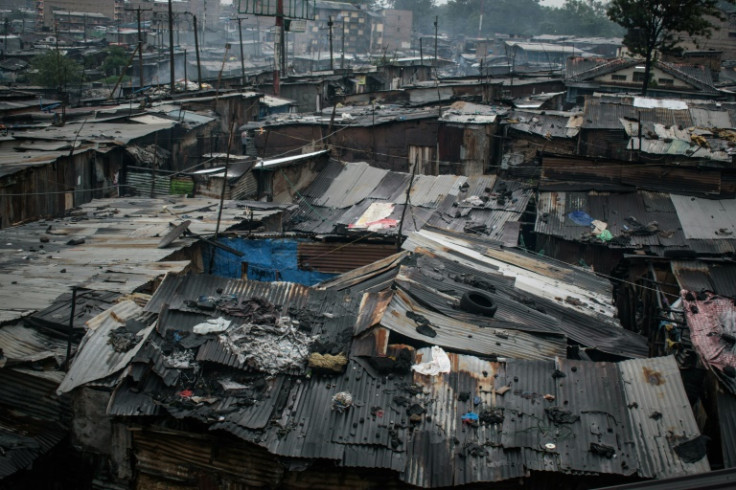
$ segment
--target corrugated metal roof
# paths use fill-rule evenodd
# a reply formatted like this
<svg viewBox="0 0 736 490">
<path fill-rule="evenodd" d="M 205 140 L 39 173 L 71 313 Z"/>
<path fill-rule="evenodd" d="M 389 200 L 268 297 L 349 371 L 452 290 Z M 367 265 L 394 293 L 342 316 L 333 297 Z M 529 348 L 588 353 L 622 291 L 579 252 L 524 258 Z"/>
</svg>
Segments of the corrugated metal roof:
<svg viewBox="0 0 736 490">
<path fill-rule="evenodd" d="M 705 108 L 691 107 L 690 112 L 694 126 L 705 128 L 717 128 L 730 129 L 736 127 L 736 125 L 731 120 L 729 112 L 725 110 L 710 110 Z"/>
<path fill-rule="evenodd" d="M 716 376 L 721 382 L 732 394 L 736 394 L 736 353 L 733 348 L 733 339 L 736 335 L 736 306 L 733 299 L 720 297 L 708 292 L 690 292 L 683 289 L 681 296 L 692 343 L 701 360 Z"/>
<path fill-rule="evenodd" d="M 522 359 L 545 359 L 566 354 L 566 340 L 562 336 L 544 338 L 516 330 L 511 330 L 485 325 L 481 326 L 457 320 L 442 314 L 438 314 L 422 306 L 401 289 L 397 288 L 380 321 L 380 325 L 395 333 L 425 344 L 437 345 L 451 351 L 471 353 L 487 357 Z M 431 337 L 423 334 L 418 330 L 419 323 L 413 319 L 416 315 L 429 321 L 429 327 L 436 334 Z"/>
<path fill-rule="evenodd" d="M 678 446 L 683 443 L 694 440 L 701 435 L 683 386 L 678 366 L 674 356 L 657 358 L 632 360 L 618 363 L 631 426 L 631 439 L 634 453 L 638 456 L 640 475 L 647 478 L 663 478 L 707 472 L 710 468 L 704 445 L 699 455 L 691 455 L 695 461 L 689 463 L 686 457 L 678 456 Z"/>
<path fill-rule="evenodd" d="M 681 223 L 685 237 L 689 239 L 728 240 L 736 240 L 736 199 L 708 199 L 672 194 L 671 199 Z"/>
<path fill-rule="evenodd" d="M 671 261 L 671 267 L 672 271 L 676 278 L 681 289 L 698 292 L 703 291 L 711 291 L 718 295 L 732 298 L 736 298 L 736 265 L 727 263 L 688 262 Z"/>
<path fill-rule="evenodd" d="M 499 239 L 503 236 L 505 223 L 519 220 L 532 196 L 532 189 L 523 182 L 499 180 L 492 176 L 479 176 L 471 177 L 442 175 L 438 176 L 420 175 L 412 176 L 408 173 L 377 170 L 377 174 L 367 177 L 362 171 L 367 167 L 365 163 L 331 163 L 303 194 L 309 198 L 300 202 L 300 210 L 290 219 L 294 231 L 322 234 L 372 233 L 377 235 L 396 236 L 403 215 L 402 235 L 406 236 L 429 223 L 437 227 L 459 231 L 468 231 L 493 239 Z M 394 203 L 393 211 L 379 229 L 362 227 L 358 228 L 351 227 L 370 210 L 372 205 Z M 411 181 L 411 190 L 409 198 L 410 206 L 404 214 L 407 188 Z M 335 212 L 335 207 L 345 207 L 345 211 Z"/>
<path fill-rule="evenodd" d="M 686 247 L 688 243 L 683 234 L 680 221 L 668 194 L 641 191 L 634 193 L 603 194 L 592 192 L 541 192 L 538 199 L 535 232 L 558 237 L 568 240 L 594 243 L 612 248 L 632 248 L 655 247 L 653 251 L 661 253 L 665 247 Z M 569 216 L 577 212 L 582 212 L 592 219 L 604 222 L 613 237 L 610 241 L 604 242 L 592 234 L 593 229 L 591 225 L 578 224 Z"/>
<path fill-rule="evenodd" d="M 352 206 L 369 196 L 371 192 L 378 184 L 388 171 L 386 170 L 375 168 L 364 162 L 353 163 L 345 164 L 342 171 L 336 176 L 322 194 L 313 201 L 313 205 L 331 208 L 344 208 Z M 315 195 L 310 192 L 309 195 Z"/>
<path fill-rule="evenodd" d="M 44 359 L 54 358 L 58 366 L 62 364 L 66 356 L 67 341 L 46 335 L 37 330 L 20 325 L 11 325 L 0 328 L 0 351 L 2 351 L 2 359 L 0 359 L 0 365 L 40 361 Z"/>
<path fill-rule="evenodd" d="M 125 329 L 127 321 L 136 318 L 142 310 L 134 301 L 126 300 L 117 304 L 88 322 L 89 329 L 79 345 L 78 351 L 69 370 L 58 388 L 59 393 L 68 392 L 86 383 L 104 378 L 124 369 L 137 353 L 154 327 L 153 323 L 138 325 L 141 329 L 135 332 L 126 330 L 130 342 L 135 345 L 128 345 L 124 348 L 116 348 L 112 342 L 115 331 L 121 328 Z"/>
<path fill-rule="evenodd" d="M 578 361 L 523 361 L 493 362 L 449 352 L 450 372 L 432 376 L 394 372 L 391 376 L 377 375 L 357 360 L 351 360 L 344 375 L 301 378 L 277 376 L 256 384 L 253 378 L 239 382 L 240 396 L 230 396 L 218 389 L 208 392 L 216 400 L 203 403 L 190 402 L 176 394 L 190 386 L 196 397 L 201 390 L 187 381 L 173 388 L 147 386 L 140 394 L 175 416 L 197 418 L 214 430 L 224 430 L 267 449 L 271 454 L 286 457 L 332 460 L 340 466 L 397 471 L 403 481 L 415 486 L 430 487 L 501 481 L 530 476 L 528 470 L 594 474 L 643 475 L 650 470 L 650 462 L 640 460 L 641 455 L 675 455 L 671 446 L 661 447 L 661 438 L 636 436 L 626 415 L 632 392 L 643 406 L 664 413 L 669 406 L 657 396 L 641 395 L 638 388 L 626 391 L 625 380 L 630 371 L 641 373 L 641 364 L 620 371 L 615 364 Z M 680 380 L 664 372 L 665 383 L 656 388 L 664 401 L 688 404 Z M 236 371 L 206 371 L 203 381 L 213 387 L 238 375 Z M 694 420 L 691 412 L 672 410 L 675 427 L 689 429 Z M 339 393 L 350 393 L 352 404 L 343 411 L 333 409 L 333 397 Z M 111 404 L 112 413 L 121 414 L 120 406 L 133 392 L 117 390 Z M 707 460 L 689 466 L 673 461 L 673 466 L 685 473 L 707 470 Z M 416 352 L 416 364 L 432 359 L 429 348 Z M 462 421 L 468 413 L 480 418 L 470 425 Z M 643 364 L 661 370 L 661 365 L 648 360 Z M 131 410 L 124 415 L 141 415 Z"/>
<path fill-rule="evenodd" d="M 582 121 L 581 115 L 573 113 L 565 114 L 552 114 L 536 112 L 518 111 L 513 111 L 506 120 L 510 127 L 518 131 L 533 134 L 547 138 L 573 138 L 578 135 Z"/>
<path fill-rule="evenodd" d="M 213 234 L 217 224 L 219 200 L 168 197 L 164 199 L 110 199 L 96 200 L 81 206 L 69 217 L 49 221 L 45 220 L 0 230 L 0 273 L 16 279 L 0 282 L 0 317 L 7 321 L 17 320 L 29 312 L 43 310 L 53 304 L 60 295 L 68 293 L 72 285 L 103 291 L 129 293 L 169 271 L 183 271 L 191 263 L 187 260 L 170 261 L 166 258 L 198 241 L 196 237 L 183 236 L 176 240 L 167 248 L 157 248 L 162 238 L 171 229 L 172 225 L 184 220 L 191 220 L 189 229 L 193 234 L 207 236 Z M 221 232 L 250 219 L 248 201 L 225 201 L 220 228 Z M 262 209 L 263 203 L 254 203 L 254 210 Z M 282 210 L 283 205 L 273 204 L 273 209 Z"/>
<path fill-rule="evenodd" d="M 725 468 L 736 468 L 736 397 L 731 393 L 718 389 L 716 394 L 718 413 L 718 422 L 720 430 L 721 448 L 723 459 L 723 464 Z M 736 481 L 736 476 L 733 480 Z"/>
<path fill-rule="evenodd" d="M 626 357 L 644 357 L 649 353 L 645 338 L 622 328 L 616 316 L 616 310 L 612 303 L 612 292 L 610 282 L 588 271 L 542 257 L 513 250 L 496 249 L 487 242 L 474 241 L 468 236 L 455 236 L 445 232 L 425 229 L 410 236 L 403 244 L 404 249 L 454 262 L 474 271 L 480 278 L 485 279 L 495 274 L 501 274 L 511 279 L 516 292 L 512 297 L 518 305 L 511 308 L 509 319 L 522 319 L 524 303 L 559 320 L 557 328 L 568 337 L 583 346 Z M 527 322 L 528 326 L 539 325 L 538 320 Z M 525 321 L 518 321 L 516 325 L 524 325 Z M 446 282 L 448 288 L 455 287 Z"/>
<path fill-rule="evenodd" d="M 67 425 L 71 419 L 69 398 L 56 396 L 55 391 L 63 373 L 51 371 L 37 371 L 30 369 L 6 368 L 0 370 L 0 405 L 3 415 L 0 425 L 0 437 L 3 441 L 3 449 L 0 453 L 0 480 L 20 470 L 29 469 L 37 458 L 47 452 L 62 440 L 68 432 Z"/>
</svg>

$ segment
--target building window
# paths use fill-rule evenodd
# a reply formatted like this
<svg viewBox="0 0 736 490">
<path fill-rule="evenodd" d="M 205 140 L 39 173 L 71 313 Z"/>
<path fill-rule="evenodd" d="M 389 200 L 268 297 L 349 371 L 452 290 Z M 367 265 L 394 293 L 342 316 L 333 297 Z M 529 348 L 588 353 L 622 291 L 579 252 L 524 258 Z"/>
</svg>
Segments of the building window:
<svg viewBox="0 0 736 490">
<path fill-rule="evenodd" d="M 728 33 L 728 37 L 731 38 L 736 38 L 736 32 L 735 32 L 732 31 Z"/>
<path fill-rule="evenodd" d="M 617 81 L 625 81 L 627 80 L 627 76 L 625 75 L 620 75 L 614 74 L 612 75 L 611 76 L 612 80 Z"/>
<path fill-rule="evenodd" d="M 666 78 L 660 78 L 659 77 L 658 82 L 660 85 L 665 85 L 670 86 L 674 85 L 674 79 Z"/>
<path fill-rule="evenodd" d="M 633 77 L 633 81 L 636 82 L 644 82 L 645 78 L 645 74 L 642 72 L 634 72 Z"/>
</svg>

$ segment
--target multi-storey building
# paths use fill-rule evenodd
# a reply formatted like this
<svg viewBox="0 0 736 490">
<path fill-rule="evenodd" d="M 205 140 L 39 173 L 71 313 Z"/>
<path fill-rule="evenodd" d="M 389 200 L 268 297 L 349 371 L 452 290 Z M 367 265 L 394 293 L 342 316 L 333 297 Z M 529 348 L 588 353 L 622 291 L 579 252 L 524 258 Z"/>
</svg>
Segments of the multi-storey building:
<svg viewBox="0 0 736 490">
<path fill-rule="evenodd" d="M 723 20 L 708 18 L 716 27 L 712 32 L 709 38 L 705 37 L 689 38 L 686 42 L 682 43 L 682 47 L 689 51 L 718 51 L 722 52 L 722 60 L 736 60 L 736 6 L 725 1 L 719 3 L 719 8 L 724 18 Z"/>
<path fill-rule="evenodd" d="M 387 9 L 382 11 L 380 22 L 375 28 L 374 43 L 374 47 L 385 48 L 392 51 L 411 48 L 413 20 L 413 15 L 411 11 L 403 10 Z"/>
<path fill-rule="evenodd" d="M 37 26 L 42 26 L 48 28 L 53 28 L 56 21 L 61 20 L 62 14 L 71 12 L 83 19 L 85 13 L 90 14 L 99 14 L 109 19 L 116 20 L 123 3 L 121 0 L 38 0 L 36 4 L 37 18 Z M 56 12 L 60 12 L 57 16 Z"/>
</svg>

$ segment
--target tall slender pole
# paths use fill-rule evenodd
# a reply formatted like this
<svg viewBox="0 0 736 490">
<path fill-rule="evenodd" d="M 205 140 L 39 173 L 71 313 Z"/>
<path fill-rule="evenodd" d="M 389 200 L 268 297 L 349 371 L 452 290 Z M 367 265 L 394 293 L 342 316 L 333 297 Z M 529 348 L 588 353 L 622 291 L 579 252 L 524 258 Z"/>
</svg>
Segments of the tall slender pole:
<svg viewBox="0 0 736 490">
<path fill-rule="evenodd" d="M 240 48 L 241 70 L 241 79 L 242 77 L 241 83 L 244 87 L 246 82 L 244 64 L 243 40 L 242 37 L 242 29 L 241 24 L 242 18 L 238 17 L 237 19 L 238 23 L 238 28 Z"/>
<path fill-rule="evenodd" d="M 345 49 L 345 19 L 343 16 L 342 23 L 342 38 L 341 43 L 342 41 L 341 52 L 341 69 L 344 69 Z"/>
<path fill-rule="evenodd" d="M 334 70 L 333 47 L 333 32 L 332 28 L 334 24 L 332 20 L 332 16 L 330 16 L 328 21 L 329 35 L 330 62 L 330 70 L 332 71 Z"/>
<path fill-rule="evenodd" d="M 199 90 L 203 89 L 202 88 L 201 63 L 200 65 L 200 53 L 198 41 L 197 24 L 197 16 L 192 14 L 193 19 L 193 23 L 195 44 L 196 58 L 197 64 L 198 82 Z"/>
<path fill-rule="evenodd" d="M 287 49 L 285 23 L 283 20 L 284 15 L 283 10 L 283 0 L 278 0 L 279 5 L 281 5 L 280 9 L 282 22 L 281 23 L 281 28 L 279 32 L 281 49 L 280 52 L 280 73 L 284 76 L 288 75 L 286 70 L 287 62 L 286 64 L 287 56 Z"/>
<path fill-rule="evenodd" d="M 435 19 L 434 25 L 435 29 L 434 50 L 434 63 L 435 67 L 437 66 L 438 54 L 438 16 L 436 16 Z"/>
<path fill-rule="evenodd" d="M 175 89 L 175 76 L 174 53 L 174 40 L 173 23 L 172 0 L 168 0 L 168 16 L 169 38 L 170 71 L 170 87 L 171 95 L 173 96 Z"/>
<path fill-rule="evenodd" d="M 283 39 L 282 33 L 283 29 L 283 0 L 277 0 L 277 12 L 275 20 L 275 26 L 278 37 L 278 41 L 275 41 L 274 60 L 273 89 L 274 95 L 278 96 L 280 92 L 280 66 L 282 57 L 280 51 L 284 47 L 280 45 Z"/>
<path fill-rule="evenodd" d="M 72 296 L 71 311 L 69 319 L 69 324 L 67 340 L 67 345 L 65 365 L 67 371 L 68 371 L 71 359 L 71 346 L 73 337 L 74 319 L 76 303 L 77 293 L 77 287 L 73 285 L 72 290 Z"/>
<path fill-rule="evenodd" d="M 221 219 L 226 189 L 228 182 L 228 173 L 229 167 L 230 151 L 236 119 L 236 114 L 231 114 L 231 122 L 226 152 L 225 165 L 222 187 L 215 231 L 213 239 L 213 242 L 216 242 L 218 238 Z M 208 271 L 211 275 L 213 269 L 214 263 L 215 249 L 213 248 L 211 253 Z"/>
<path fill-rule="evenodd" d="M 137 9 L 137 19 L 138 41 L 138 51 L 139 73 L 139 88 L 142 88 L 144 84 L 143 63 L 142 50 L 142 43 L 141 20 L 141 10 L 140 5 Z"/>
</svg>

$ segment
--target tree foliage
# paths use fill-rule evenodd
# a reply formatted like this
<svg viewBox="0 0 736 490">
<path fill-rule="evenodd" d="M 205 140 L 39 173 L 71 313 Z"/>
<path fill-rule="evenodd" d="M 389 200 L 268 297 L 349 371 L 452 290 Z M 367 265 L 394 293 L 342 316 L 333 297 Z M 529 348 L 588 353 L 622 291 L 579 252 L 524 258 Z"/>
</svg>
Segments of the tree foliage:
<svg viewBox="0 0 736 490">
<path fill-rule="evenodd" d="M 608 17 L 626 29 L 623 43 L 631 53 L 645 58 L 645 73 L 642 91 L 645 95 L 648 89 L 653 57 L 656 52 L 676 52 L 680 50 L 679 45 L 684 39 L 685 35 L 710 37 L 714 25 L 711 19 L 722 19 L 723 15 L 719 7 L 719 0 L 612 0 L 607 9 Z"/>
<path fill-rule="evenodd" d="M 622 28 L 607 17 L 605 5 L 601 2 L 593 0 L 566 0 L 562 8 L 550 9 L 545 17 L 549 19 L 548 28 L 543 28 L 544 33 L 551 34 L 606 37 L 616 37 L 622 35 Z"/>
<path fill-rule="evenodd" d="M 79 83 L 82 79 L 83 69 L 76 61 L 56 50 L 50 50 L 40 55 L 35 56 L 31 61 L 32 75 L 31 77 L 33 82 L 49 88 L 63 89 L 68 86 Z"/>
<path fill-rule="evenodd" d="M 622 29 L 616 24 L 610 21 L 606 15 L 604 4 L 598 0 L 567 0 L 563 6 L 558 8 L 540 5 L 539 0 L 449 0 L 446 4 L 439 7 L 440 15 L 440 31 L 464 35 L 471 37 L 492 37 L 496 33 L 525 36 L 544 34 L 551 34 L 585 36 L 622 36 Z M 409 3 L 413 0 L 403 0 Z"/>
<path fill-rule="evenodd" d="M 126 66 L 129 56 L 125 49 L 119 46 L 110 46 L 106 48 L 106 55 L 102 63 L 101 70 L 107 75 L 115 75 L 119 73 L 119 68 Z"/>
</svg>

